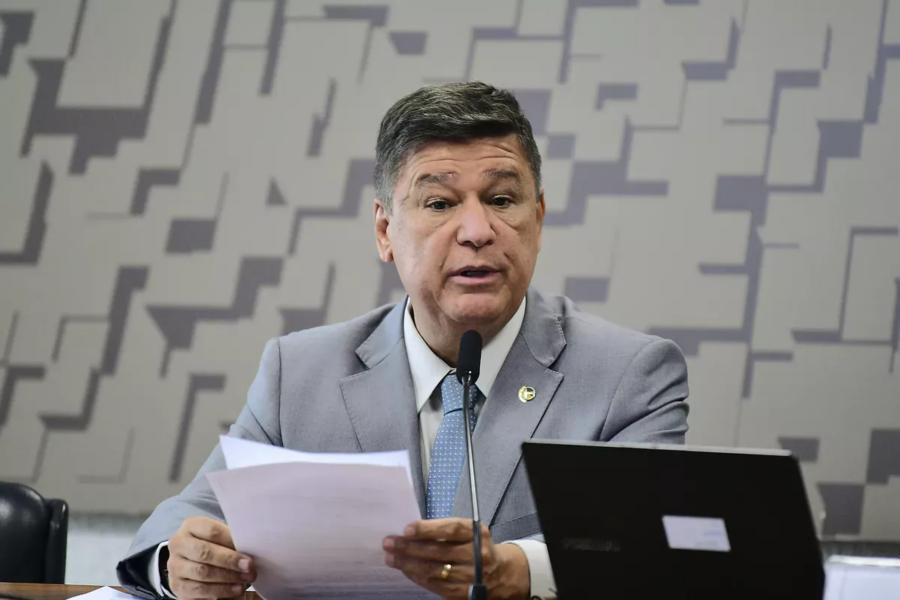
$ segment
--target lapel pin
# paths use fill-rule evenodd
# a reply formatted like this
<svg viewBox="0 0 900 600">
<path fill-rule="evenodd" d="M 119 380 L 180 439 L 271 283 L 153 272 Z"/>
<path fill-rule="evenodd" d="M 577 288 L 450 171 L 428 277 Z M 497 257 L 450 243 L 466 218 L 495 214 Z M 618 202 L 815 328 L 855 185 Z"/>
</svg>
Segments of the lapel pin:
<svg viewBox="0 0 900 600">
<path fill-rule="evenodd" d="M 535 398 L 536 392 L 534 388 L 528 386 L 524 386 L 520 388 L 518 394 L 519 400 L 525 404 Z"/>
</svg>

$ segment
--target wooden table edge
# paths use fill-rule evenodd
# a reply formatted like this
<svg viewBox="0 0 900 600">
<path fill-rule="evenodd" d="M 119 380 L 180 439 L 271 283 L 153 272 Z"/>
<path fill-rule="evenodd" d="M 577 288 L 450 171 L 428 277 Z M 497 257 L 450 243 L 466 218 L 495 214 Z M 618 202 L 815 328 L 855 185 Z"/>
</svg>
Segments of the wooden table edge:
<svg viewBox="0 0 900 600">
<path fill-rule="evenodd" d="M 127 594 L 127 590 L 119 586 L 52 584 L 12 583 L 0 582 L 0 593 L 6 593 L 24 597 L 34 600 L 66 600 L 70 598 L 91 592 L 104 587 L 110 587 Z M 260 600 L 259 596 L 254 592 L 245 592 L 239 600 Z"/>
</svg>

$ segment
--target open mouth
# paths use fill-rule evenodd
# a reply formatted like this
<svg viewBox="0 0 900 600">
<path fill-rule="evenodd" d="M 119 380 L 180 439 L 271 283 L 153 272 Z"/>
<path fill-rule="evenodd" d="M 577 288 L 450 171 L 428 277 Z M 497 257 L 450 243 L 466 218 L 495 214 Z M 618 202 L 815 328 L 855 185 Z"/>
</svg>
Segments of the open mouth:
<svg viewBox="0 0 900 600">
<path fill-rule="evenodd" d="M 493 268 L 474 265 L 473 266 L 464 268 L 457 271 L 453 274 L 453 278 L 458 282 L 484 283 L 490 281 L 498 275 L 500 272 Z"/>
</svg>

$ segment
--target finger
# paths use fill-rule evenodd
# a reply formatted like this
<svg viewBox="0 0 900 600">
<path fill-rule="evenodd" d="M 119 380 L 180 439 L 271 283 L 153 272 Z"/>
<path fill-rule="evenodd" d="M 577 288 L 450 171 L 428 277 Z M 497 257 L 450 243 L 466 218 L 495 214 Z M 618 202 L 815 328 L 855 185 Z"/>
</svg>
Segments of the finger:
<svg viewBox="0 0 900 600">
<path fill-rule="evenodd" d="M 394 554 L 413 558 L 453 564 L 473 562 L 473 547 L 471 543 L 461 543 L 418 540 L 392 536 L 384 540 L 383 549 Z"/>
<path fill-rule="evenodd" d="M 404 536 L 408 538 L 431 540 L 442 540 L 460 543 L 471 542 L 473 537 L 472 520 L 457 518 L 448 518 L 446 519 L 420 520 L 407 526 L 404 531 Z"/>
<path fill-rule="evenodd" d="M 211 583 L 242 584 L 252 582 L 254 578 L 253 573 L 243 573 L 185 559 L 180 559 L 180 561 L 174 564 L 176 574 L 182 578 L 202 582 Z M 173 570 L 170 566 L 170 574 Z"/>
<path fill-rule="evenodd" d="M 244 585 L 222 584 L 215 584 L 207 583 L 186 579 L 176 579 L 173 583 L 172 590 L 178 598 L 184 598 L 210 599 L 225 598 L 234 598 L 244 593 L 245 589 Z"/>
<path fill-rule="evenodd" d="M 189 537 L 173 545 L 170 541 L 170 553 L 174 553 L 182 558 L 195 562 L 206 564 L 234 571 L 248 573 L 252 570 L 252 559 L 231 549 L 202 540 Z"/>
<path fill-rule="evenodd" d="M 235 548 L 229 527 L 223 523 L 214 519 L 202 517 L 198 517 L 185 522 L 188 533 L 194 537 L 234 550 Z"/>
<path fill-rule="evenodd" d="M 398 555 L 386 554 L 385 562 L 389 566 L 402 571 L 410 578 L 416 580 L 429 580 L 448 584 L 455 583 L 471 583 L 474 579 L 474 572 L 471 565 L 455 565 L 451 563 L 451 568 L 446 579 L 442 577 L 444 566 L 449 563 L 419 559 Z"/>
</svg>

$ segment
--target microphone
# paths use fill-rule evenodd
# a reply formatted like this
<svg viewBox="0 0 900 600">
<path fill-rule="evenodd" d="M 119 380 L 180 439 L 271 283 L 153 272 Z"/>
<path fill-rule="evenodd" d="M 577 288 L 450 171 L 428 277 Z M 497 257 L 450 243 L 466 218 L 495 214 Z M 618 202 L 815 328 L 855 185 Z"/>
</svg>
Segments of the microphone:
<svg viewBox="0 0 900 600">
<path fill-rule="evenodd" d="M 468 600 L 487 600 L 488 596 L 486 587 L 483 582 L 482 539 L 472 440 L 471 421 L 469 410 L 470 387 L 475 384 L 480 373 L 480 367 L 482 348 L 482 337 L 477 331 L 469 330 L 464 333 L 461 339 L 458 357 L 456 374 L 459 381 L 464 387 L 464 422 L 466 437 L 467 452 L 473 519 L 474 584 L 469 587 Z"/>
</svg>

